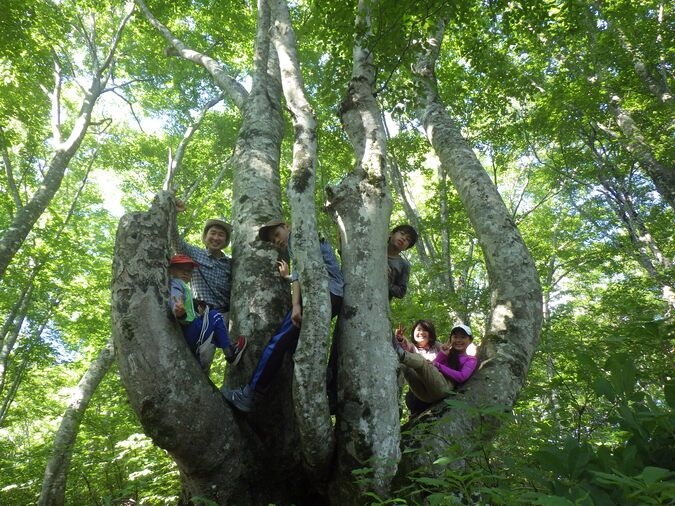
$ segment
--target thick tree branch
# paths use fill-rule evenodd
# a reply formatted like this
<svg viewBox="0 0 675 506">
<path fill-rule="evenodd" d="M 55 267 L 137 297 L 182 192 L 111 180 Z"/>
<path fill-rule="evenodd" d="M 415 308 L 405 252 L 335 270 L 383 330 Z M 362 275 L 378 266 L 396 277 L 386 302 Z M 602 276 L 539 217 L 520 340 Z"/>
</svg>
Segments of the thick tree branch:
<svg viewBox="0 0 675 506">
<path fill-rule="evenodd" d="M 445 416 L 438 424 L 434 424 L 419 442 L 427 451 L 407 453 L 399 470 L 400 476 L 421 465 L 432 467 L 432 462 L 445 451 L 446 446 L 438 436 L 450 435 L 453 440 L 465 445 L 473 439 L 473 431 L 486 421 L 497 423 L 497 419 L 483 418 L 479 412 L 468 407 L 510 410 L 525 380 L 530 363 L 538 342 L 542 320 L 542 293 L 534 263 L 495 186 L 439 99 L 435 74 L 435 66 L 445 30 L 445 21 L 439 21 L 437 31 L 428 37 L 425 45 L 420 48 L 418 62 L 414 70 L 418 85 L 425 91 L 425 98 L 420 105 L 418 115 L 430 142 L 456 188 L 474 228 L 484 255 L 492 292 L 492 309 L 481 351 L 482 368 L 460 390 L 461 396 L 456 397 L 467 404 L 466 409 L 454 408 L 443 412 Z"/>
<path fill-rule="evenodd" d="M 238 108 L 242 109 L 246 101 L 248 93 L 243 86 L 227 73 L 223 65 L 211 57 L 189 48 L 155 17 L 145 4 L 144 0 L 134 0 L 141 9 L 152 26 L 156 28 L 167 41 L 178 53 L 183 58 L 204 67 L 210 74 L 214 80 L 215 84 L 227 95 Z"/>
</svg>

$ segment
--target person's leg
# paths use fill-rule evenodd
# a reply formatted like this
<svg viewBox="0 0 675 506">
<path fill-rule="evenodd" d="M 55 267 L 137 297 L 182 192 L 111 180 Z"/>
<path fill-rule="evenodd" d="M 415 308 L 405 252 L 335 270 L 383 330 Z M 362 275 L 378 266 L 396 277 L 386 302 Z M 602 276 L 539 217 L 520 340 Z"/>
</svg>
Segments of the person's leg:
<svg viewBox="0 0 675 506">
<path fill-rule="evenodd" d="M 215 310 L 210 310 L 207 315 L 209 324 L 208 329 L 213 331 L 213 344 L 217 347 L 227 351 L 231 346 L 228 329 L 225 324 L 225 321 L 221 313 Z"/>
<path fill-rule="evenodd" d="M 408 390 L 405 397 L 405 403 L 409 410 L 411 417 L 415 417 L 427 409 L 433 404 L 427 403 L 421 400 L 414 394 L 412 390 Z"/>
<path fill-rule="evenodd" d="M 329 404 L 329 409 L 331 414 L 335 414 L 337 405 L 337 379 L 338 363 L 337 340 L 337 326 L 333 333 L 327 369 L 326 385 Z M 330 293 L 331 305 L 331 318 L 333 318 L 339 314 L 342 304 L 342 297 Z"/>
<path fill-rule="evenodd" d="M 406 352 L 403 360 L 403 364 L 414 371 L 415 373 L 412 383 L 406 374 L 411 391 L 421 400 L 428 403 L 434 403 L 444 398 L 452 392 L 452 387 L 445 378 L 435 366 L 421 355 L 414 353 L 410 353 Z"/>
<path fill-rule="evenodd" d="M 197 351 L 198 357 L 203 370 L 208 373 L 214 358 L 216 347 L 222 348 L 225 352 L 226 356 L 230 347 L 229 334 L 225 320 L 220 312 L 211 309 L 206 315 L 208 326 L 205 335 L 209 336 L 213 334 L 212 338 L 207 338 L 199 347 Z"/>
<path fill-rule="evenodd" d="M 273 337 L 272 337 L 263 351 L 252 377 L 248 385 L 251 391 L 262 392 L 266 391 L 269 387 L 274 377 L 281 366 L 285 353 L 296 345 L 300 331 L 299 327 L 294 326 L 291 320 L 291 313 L 289 310 L 281 326 Z"/>
<path fill-rule="evenodd" d="M 410 391 L 414 393 L 416 397 L 425 399 L 428 398 L 429 394 L 426 383 L 422 379 L 417 370 L 403 363 L 401 364 L 401 370 L 405 379 L 408 383 Z"/>
<path fill-rule="evenodd" d="M 191 352 L 203 368 L 204 368 L 199 351 L 199 341 L 202 331 L 203 321 L 201 317 L 198 317 L 187 325 L 182 327 L 184 338 Z"/>
</svg>

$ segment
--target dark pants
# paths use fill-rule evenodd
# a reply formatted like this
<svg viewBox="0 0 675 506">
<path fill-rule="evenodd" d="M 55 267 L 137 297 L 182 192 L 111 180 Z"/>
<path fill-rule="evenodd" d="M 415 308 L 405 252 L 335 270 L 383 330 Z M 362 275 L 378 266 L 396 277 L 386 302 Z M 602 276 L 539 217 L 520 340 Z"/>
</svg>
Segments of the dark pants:
<svg viewBox="0 0 675 506">
<path fill-rule="evenodd" d="M 431 403 L 427 403 L 421 400 L 415 396 L 413 392 L 409 391 L 406 394 L 405 399 L 406 405 L 410 412 L 410 416 L 413 417 L 417 416 L 427 409 L 433 405 Z"/>
<path fill-rule="evenodd" d="M 249 385 L 252 391 L 261 392 L 265 392 L 269 387 L 272 381 L 282 364 L 285 353 L 289 351 L 293 352 L 296 348 L 301 328 L 294 326 L 291 320 L 292 311 L 289 311 L 283 321 L 281 326 L 270 340 L 264 350 L 251 379 Z M 331 318 L 335 317 L 340 311 L 342 303 L 342 297 L 331 294 Z"/>
</svg>

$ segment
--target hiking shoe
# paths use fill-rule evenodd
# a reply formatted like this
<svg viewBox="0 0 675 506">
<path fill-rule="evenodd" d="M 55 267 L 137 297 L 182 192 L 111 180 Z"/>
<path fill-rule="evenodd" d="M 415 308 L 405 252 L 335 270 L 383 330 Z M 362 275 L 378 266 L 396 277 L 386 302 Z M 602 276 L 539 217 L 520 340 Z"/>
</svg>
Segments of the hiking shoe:
<svg viewBox="0 0 675 506">
<path fill-rule="evenodd" d="M 226 356 L 226 361 L 233 366 L 238 364 L 241 358 L 242 354 L 245 349 L 247 345 L 247 340 L 245 336 L 238 336 L 236 342 L 230 347 L 231 353 L 229 356 Z"/>
<path fill-rule="evenodd" d="M 254 408 L 253 393 L 248 386 L 236 389 L 230 389 L 224 386 L 220 389 L 222 394 L 228 402 L 238 410 L 246 413 L 251 412 Z"/>
</svg>

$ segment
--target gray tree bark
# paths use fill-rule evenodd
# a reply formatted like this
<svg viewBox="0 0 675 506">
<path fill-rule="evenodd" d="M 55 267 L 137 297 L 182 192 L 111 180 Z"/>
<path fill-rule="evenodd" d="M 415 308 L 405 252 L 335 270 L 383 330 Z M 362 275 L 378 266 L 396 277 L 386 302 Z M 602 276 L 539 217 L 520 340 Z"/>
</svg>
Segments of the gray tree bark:
<svg viewBox="0 0 675 506">
<path fill-rule="evenodd" d="M 657 191 L 668 205 L 675 211 L 675 167 L 672 163 L 668 165 L 659 161 L 646 141 L 629 113 L 619 106 L 619 97 L 613 97 L 609 108 L 624 138 L 622 139 L 628 151 L 633 154 L 644 171 L 652 180 Z"/>
<path fill-rule="evenodd" d="M 114 345 L 111 337 L 80 381 L 64 414 L 55 437 L 52 453 L 47 464 L 43 480 L 41 492 L 38 502 L 39 506 L 60 506 L 65 504 L 65 497 L 66 485 L 69 467 L 72 456 L 72 451 L 82 418 L 96 389 L 114 361 Z"/>
<path fill-rule="evenodd" d="M 387 267 L 386 252 L 389 219 L 392 205 L 386 179 L 386 137 L 378 104 L 373 93 L 375 78 L 372 49 L 367 43 L 371 30 L 370 17 L 378 2 L 361 0 L 358 5 L 351 80 L 340 111 L 343 127 L 352 145 L 356 161 L 355 169 L 345 177 L 339 185 L 327 189 L 329 207 L 340 229 L 345 287 L 343 307 L 338 324 L 338 367 L 337 464 L 336 475 L 340 477 L 332 491 L 336 502 L 345 504 L 365 490 L 354 485 L 351 476 L 352 470 L 366 464 L 373 469 L 372 485 L 377 493 L 387 492 L 399 457 L 399 427 L 398 390 L 396 378 L 396 361 L 392 346 L 386 271 Z"/>
<path fill-rule="evenodd" d="M 232 496 L 231 483 L 245 486 L 244 477 L 248 454 L 241 438 L 231 436 L 235 422 L 220 393 L 204 374 L 184 343 L 182 333 L 168 312 L 168 264 L 172 225 L 175 212 L 171 195 L 163 192 L 155 201 L 149 212 L 126 215 L 120 220 L 116 240 L 112 282 L 112 322 L 116 356 L 122 381 L 125 386 L 131 406 L 136 412 L 147 435 L 170 454 L 180 470 L 186 497 L 200 496 L 225 504 Z M 239 457 L 235 463 L 230 457 L 236 453 Z"/>
<path fill-rule="evenodd" d="M 284 0 L 271 1 L 274 21 L 274 42 L 278 54 L 284 94 L 294 122 L 295 139 L 293 150 L 293 163 L 288 191 L 293 227 L 293 251 L 303 296 L 303 313 L 300 340 L 294 355 L 294 376 L 293 389 L 296 419 L 300 433 L 304 460 L 310 471 L 320 476 L 323 480 L 327 479 L 334 448 L 334 436 L 326 390 L 326 369 L 324 361 L 315 358 L 328 356 L 331 309 L 327 274 L 319 247 L 315 200 L 315 183 L 317 152 L 316 119 L 306 96 L 297 51 L 297 44 L 288 8 Z"/>
<path fill-rule="evenodd" d="M 542 292 L 533 260 L 497 190 L 438 96 L 434 67 L 445 29 L 445 22 L 440 22 L 437 32 L 427 40 L 414 71 L 419 85 L 427 94 L 417 114 L 432 146 L 456 188 L 476 233 L 485 258 L 491 291 L 491 311 L 485 335 L 481 342 L 480 369 L 459 391 L 457 397 L 470 408 L 440 408 L 443 418 L 426 432 L 415 434 L 415 442 L 423 451 L 406 453 L 399 468 L 399 478 L 403 478 L 406 472 L 422 466 L 432 472 L 442 472 L 442 466 L 431 465 L 447 448 L 449 440 L 467 448 L 476 443 L 476 429 L 487 421 L 499 423 L 495 417 L 471 408 L 510 411 L 525 380 L 530 363 L 538 342 L 542 323 Z M 413 444 L 409 438 L 405 443 Z"/>
<path fill-rule="evenodd" d="M 320 298 L 308 311 L 295 358 L 294 377 L 288 360 L 267 395 L 250 415 L 233 411 L 198 367 L 166 309 L 168 295 L 166 270 L 175 215 L 171 195 L 161 194 L 148 212 L 128 215 L 121 220 L 117 235 L 112 290 L 114 336 L 122 380 L 146 433 L 171 455 L 181 471 L 185 501 L 199 497 L 221 504 L 354 504 L 368 491 L 387 496 L 401 454 L 396 360 L 392 349 L 386 276 L 386 249 L 391 202 L 386 179 L 386 136 L 373 90 L 375 77 L 369 38 L 369 1 L 359 2 L 353 73 L 341 112 L 344 128 L 355 152 L 356 166 L 339 185 L 327 189 L 329 207 L 340 229 L 345 287 L 344 307 L 338 323 L 338 407 L 335 429 L 327 417 L 323 364 L 310 356 L 327 348 L 325 300 Z M 247 383 L 262 349 L 288 309 L 288 286 L 276 273 L 277 250 L 257 240 L 257 228 L 268 219 L 280 217 L 279 153 L 283 130 L 281 104 L 281 80 L 297 133 L 289 192 L 298 264 L 303 273 L 303 291 L 308 297 L 325 291 L 325 280 L 316 271 L 314 211 L 311 202 L 315 156 L 313 116 L 303 93 L 286 6 L 278 0 L 273 3 L 275 26 L 271 31 L 270 8 L 265 0 L 260 0 L 252 89 L 241 104 L 243 120 L 234 155 L 233 240 L 233 334 L 244 333 L 251 343 L 238 367 L 228 368 L 226 383 L 235 387 Z M 510 409 L 522 384 L 538 337 L 541 320 L 541 293 L 532 261 L 494 186 L 437 100 L 430 94 L 423 118 L 430 139 L 463 199 L 481 240 L 493 286 L 493 312 L 484 344 L 484 366 L 465 395 L 473 405 Z M 184 46 L 167 30 L 160 30 L 181 56 L 213 68 L 225 68 Z M 467 438 L 477 419 L 462 410 L 449 430 Z M 354 484 L 353 470 L 367 466 L 374 471 L 369 485 Z M 441 453 L 437 434 L 424 434 L 433 456 Z M 407 457 L 399 473 L 415 462 Z M 326 476 L 327 462 L 333 463 L 332 474 Z M 273 31 L 276 49 L 269 42 Z M 422 461 L 429 466 L 431 455 Z"/>
</svg>

